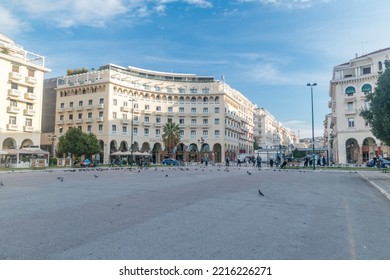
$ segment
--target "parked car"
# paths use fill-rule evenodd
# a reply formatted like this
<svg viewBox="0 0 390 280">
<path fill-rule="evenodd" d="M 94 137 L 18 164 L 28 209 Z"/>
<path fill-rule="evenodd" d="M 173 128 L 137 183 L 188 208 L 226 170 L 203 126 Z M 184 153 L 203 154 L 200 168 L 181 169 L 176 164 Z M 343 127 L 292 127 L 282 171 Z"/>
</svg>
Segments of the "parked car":
<svg viewBox="0 0 390 280">
<path fill-rule="evenodd" d="M 168 159 L 164 159 L 162 162 L 163 165 L 180 165 L 180 162 L 179 161 L 175 159 L 170 158 Z"/>
<path fill-rule="evenodd" d="M 371 160 L 367 161 L 366 166 L 369 167 L 374 167 L 378 165 L 378 161 L 379 163 L 379 167 L 382 168 L 386 168 L 390 167 L 390 161 L 386 159 L 381 159 L 376 161 L 376 162 L 375 164 L 374 159 L 369 159 Z"/>
</svg>

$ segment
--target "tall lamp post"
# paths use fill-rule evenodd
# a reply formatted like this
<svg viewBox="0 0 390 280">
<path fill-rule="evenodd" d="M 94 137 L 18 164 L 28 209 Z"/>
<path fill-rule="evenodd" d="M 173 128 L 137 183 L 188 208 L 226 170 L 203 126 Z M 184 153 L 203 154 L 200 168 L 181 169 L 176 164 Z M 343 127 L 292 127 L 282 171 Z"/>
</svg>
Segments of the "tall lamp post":
<svg viewBox="0 0 390 280">
<path fill-rule="evenodd" d="M 316 84 L 318 83 L 307 83 L 307 86 L 309 86 L 311 90 L 311 104 L 312 122 L 312 137 L 313 153 L 313 157 L 312 155 L 313 161 L 313 170 L 315 170 L 315 146 L 314 129 L 314 117 L 313 100 L 313 87 L 318 85 Z"/>
<path fill-rule="evenodd" d="M 131 118 L 131 166 L 133 165 L 134 161 L 133 144 L 133 137 L 134 131 L 133 133 L 134 121 L 134 108 L 133 101 L 134 103 L 134 98 L 132 98 L 128 101 L 131 101 L 131 106 L 132 108 L 131 113 L 132 111 Z"/>
<path fill-rule="evenodd" d="M 54 145 L 55 141 L 57 138 L 57 136 L 53 133 L 48 135 L 48 140 L 51 141 L 51 156 L 53 159 L 54 155 Z"/>
</svg>

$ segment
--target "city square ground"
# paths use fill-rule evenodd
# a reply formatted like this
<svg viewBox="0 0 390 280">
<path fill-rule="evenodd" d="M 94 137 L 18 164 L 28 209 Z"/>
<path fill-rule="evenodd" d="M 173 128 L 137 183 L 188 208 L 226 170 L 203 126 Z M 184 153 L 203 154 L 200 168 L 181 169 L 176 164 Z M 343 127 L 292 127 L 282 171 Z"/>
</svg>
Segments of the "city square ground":
<svg viewBox="0 0 390 280">
<path fill-rule="evenodd" d="M 122 259 L 141 260 L 243 259 L 298 260 L 390 259 L 390 201 L 361 174 L 353 171 L 342 172 L 319 170 L 287 170 L 231 166 L 227 171 L 224 166 L 191 166 L 187 167 L 154 167 L 140 170 L 124 168 L 46 170 L 30 172 L 0 172 L 0 259 L 35 259 L 118 260 Z"/>
</svg>

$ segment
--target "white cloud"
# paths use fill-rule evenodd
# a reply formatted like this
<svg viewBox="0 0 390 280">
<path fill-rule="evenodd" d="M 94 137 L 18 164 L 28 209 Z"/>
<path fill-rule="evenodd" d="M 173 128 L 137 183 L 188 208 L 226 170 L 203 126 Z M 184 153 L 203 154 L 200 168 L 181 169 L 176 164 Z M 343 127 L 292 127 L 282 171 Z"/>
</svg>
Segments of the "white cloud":
<svg viewBox="0 0 390 280">
<path fill-rule="evenodd" d="M 165 15 L 167 9 L 167 5 L 174 2 L 189 5 L 200 8 L 212 8 L 212 2 L 207 0 L 150 0 L 146 1 L 142 0 L 64 0 L 60 1 L 46 0 L 4 0 L 8 10 L 2 9 L 0 11 L 2 25 L 10 28 L 17 25 L 20 21 L 18 17 L 28 20 L 37 19 L 56 26 L 66 28 L 79 25 L 92 26 L 105 26 L 109 21 L 148 17 L 154 14 Z"/>
<path fill-rule="evenodd" d="M 13 15 L 11 11 L 1 6 L 0 7 L 0 20 L 1 32 L 3 32 L 6 36 L 14 34 L 21 32 L 22 30 L 25 31 L 29 28 L 27 24 L 23 22 L 14 15 Z"/>
</svg>

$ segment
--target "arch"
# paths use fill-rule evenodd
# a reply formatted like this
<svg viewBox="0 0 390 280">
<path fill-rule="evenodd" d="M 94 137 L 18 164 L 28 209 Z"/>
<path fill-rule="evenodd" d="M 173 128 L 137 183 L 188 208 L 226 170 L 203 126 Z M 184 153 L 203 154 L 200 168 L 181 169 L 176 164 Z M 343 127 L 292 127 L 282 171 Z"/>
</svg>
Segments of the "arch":
<svg viewBox="0 0 390 280">
<path fill-rule="evenodd" d="M 121 151 L 127 151 L 128 149 L 128 145 L 126 141 L 122 141 L 120 144 L 119 149 Z"/>
<path fill-rule="evenodd" d="M 219 103 L 220 99 L 219 96 L 216 96 L 215 99 L 215 103 Z"/>
<path fill-rule="evenodd" d="M 349 96 L 352 96 L 356 91 L 355 87 L 351 86 L 348 86 L 345 90 L 345 94 Z"/>
<path fill-rule="evenodd" d="M 208 103 L 209 102 L 209 98 L 207 97 L 203 97 L 203 103 Z"/>
<path fill-rule="evenodd" d="M 176 153 L 176 159 L 179 160 L 185 161 L 185 155 L 186 147 L 183 143 L 179 143 L 177 146 Z"/>
<path fill-rule="evenodd" d="M 22 141 L 21 148 L 27 147 L 31 147 L 34 146 L 33 141 L 30 139 L 26 139 Z"/>
<path fill-rule="evenodd" d="M 359 155 L 360 147 L 356 139 L 352 138 L 348 138 L 345 143 L 345 147 L 347 163 L 349 163 L 356 164 L 359 160 Z"/>
<path fill-rule="evenodd" d="M 372 90 L 372 86 L 369 84 L 364 84 L 362 87 L 362 92 L 366 94 L 371 92 Z"/>
<path fill-rule="evenodd" d="M 188 147 L 189 159 L 187 159 L 191 162 L 197 162 L 199 161 L 198 156 L 198 148 L 197 144 L 193 143 L 191 143 Z"/>
<path fill-rule="evenodd" d="M 163 155 L 162 151 L 162 147 L 161 143 L 156 143 L 153 145 L 152 154 L 152 159 L 153 163 L 160 163 L 162 160 Z"/>
<path fill-rule="evenodd" d="M 191 103 L 196 103 L 196 98 L 195 97 L 191 97 Z"/>
<path fill-rule="evenodd" d="M 374 138 L 370 137 L 368 137 L 364 139 L 362 145 L 362 152 L 363 162 L 367 162 L 370 159 L 378 156 L 378 147 L 376 142 Z"/>
<path fill-rule="evenodd" d="M 141 151 L 144 152 L 149 152 L 150 150 L 150 144 L 148 142 L 144 142 L 142 145 L 142 147 Z"/>
<path fill-rule="evenodd" d="M 218 162 L 218 163 L 222 162 L 222 148 L 221 144 L 217 143 L 213 145 L 213 158 L 214 162 Z"/>
<path fill-rule="evenodd" d="M 134 151 L 138 151 L 139 150 L 139 146 L 138 142 L 135 141 L 132 146 L 133 150 Z"/>
<path fill-rule="evenodd" d="M 16 148 L 16 143 L 15 139 L 8 137 L 10 138 L 6 138 L 3 142 L 2 145 L 2 149 L 7 149 L 5 150 L 14 149 Z"/>
<path fill-rule="evenodd" d="M 114 140 L 113 139 L 110 143 L 110 153 L 116 152 L 117 150 L 117 142 Z"/>
</svg>

